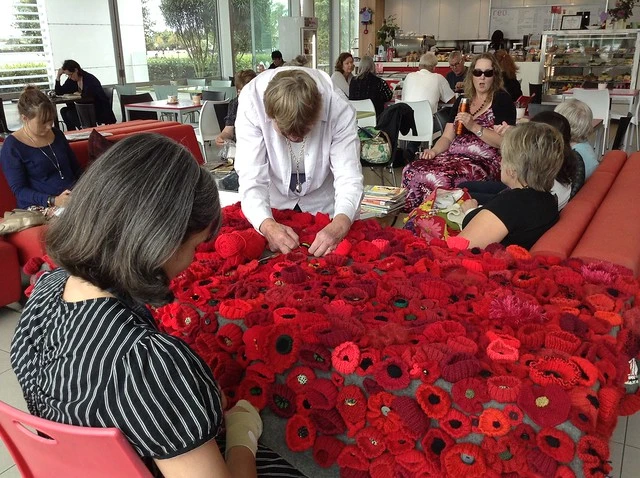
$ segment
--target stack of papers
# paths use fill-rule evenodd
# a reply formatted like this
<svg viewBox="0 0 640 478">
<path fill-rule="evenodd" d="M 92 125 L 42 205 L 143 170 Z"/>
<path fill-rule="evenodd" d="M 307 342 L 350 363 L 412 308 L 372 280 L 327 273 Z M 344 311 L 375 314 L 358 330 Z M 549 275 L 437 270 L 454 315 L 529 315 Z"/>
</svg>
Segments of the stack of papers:
<svg viewBox="0 0 640 478">
<path fill-rule="evenodd" d="M 91 134 L 91 130 L 87 132 L 77 133 L 65 133 L 65 136 L 68 141 L 72 141 L 85 140 L 89 138 Z M 113 133 L 107 132 L 98 132 L 104 137 L 113 135 Z"/>
<path fill-rule="evenodd" d="M 371 185 L 365 185 L 364 190 L 364 197 L 361 204 L 360 218 L 364 219 L 372 217 L 381 217 L 399 211 L 404 207 L 407 190 L 403 188 L 398 187 Z"/>
</svg>

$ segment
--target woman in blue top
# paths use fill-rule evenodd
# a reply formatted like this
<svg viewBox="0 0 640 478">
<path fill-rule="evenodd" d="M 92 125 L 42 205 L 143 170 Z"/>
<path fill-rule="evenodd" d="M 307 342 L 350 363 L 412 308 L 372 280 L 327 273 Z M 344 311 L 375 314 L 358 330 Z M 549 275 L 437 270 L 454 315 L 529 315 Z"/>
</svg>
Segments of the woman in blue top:
<svg viewBox="0 0 640 478">
<path fill-rule="evenodd" d="M 571 146 L 573 150 L 580 154 L 584 162 L 585 170 L 585 180 L 589 178 L 599 164 L 599 160 L 592 145 L 588 142 L 588 138 L 593 131 L 593 114 L 589 106 L 585 103 L 576 99 L 570 99 L 558 105 L 554 110 L 566 118 L 570 124 L 571 130 Z"/>
<path fill-rule="evenodd" d="M 18 208 L 26 208 L 30 206 L 51 206 L 64 207 L 69 199 L 71 189 L 80 176 L 82 172 L 75 156 L 62 132 L 52 126 L 56 114 L 54 105 L 36 86 L 28 85 L 19 98 L 18 111 L 24 126 L 7 138 L 0 152 L 0 164 L 9 186 L 16 197 Z"/>
</svg>

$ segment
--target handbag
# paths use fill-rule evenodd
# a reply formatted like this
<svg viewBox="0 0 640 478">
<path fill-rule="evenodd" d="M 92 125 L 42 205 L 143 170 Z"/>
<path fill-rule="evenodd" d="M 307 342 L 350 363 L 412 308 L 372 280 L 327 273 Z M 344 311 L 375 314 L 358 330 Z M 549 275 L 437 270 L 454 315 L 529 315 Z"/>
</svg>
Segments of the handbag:
<svg viewBox="0 0 640 478">
<path fill-rule="evenodd" d="M 32 227 L 44 224 L 47 220 L 47 218 L 43 212 L 39 210 L 33 210 L 15 209 L 11 211 L 5 211 L 3 219 L 0 219 L 0 235 L 8 234 L 20 231 Z"/>
<path fill-rule="evenodd" d="M 375 129 L 374 127 L 358 127 L 358 134 L 361 144 L 361 150 L 360 157 L 362 161 L 373 164 L 387 164 L 391 159 L 391 142 L 387 133 L 383 131 Z"/>
</svg>

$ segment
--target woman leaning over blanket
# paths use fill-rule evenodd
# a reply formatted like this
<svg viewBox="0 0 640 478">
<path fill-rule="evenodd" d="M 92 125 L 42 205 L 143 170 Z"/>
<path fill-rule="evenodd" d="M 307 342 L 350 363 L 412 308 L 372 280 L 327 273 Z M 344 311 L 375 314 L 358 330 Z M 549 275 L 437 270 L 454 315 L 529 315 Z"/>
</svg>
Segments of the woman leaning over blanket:
<svg viewBox="0 0 640 478">
<path fill-rule="evenodd" d="M 477 201 L 472 199 L 464 202 L 462 208 L 466 212 L 460 237 L 469 241 L 468 247 L 485 247 L 490 244 L 499 242 L 506 246 L 515 244 L 529 249 L 558 219 L 556 199 L 550 191 L 564 161 L 564 141 L 559 131 L 552 126 L 542 123 L 529 122 L 509 129 L 505 134 L 502 146 L 501 181 L 510 189 L 503 192 L 479 208 Z"/>
<path fill-rule="evenodd" d="M 464 181 L 500 179 L 500 145 L 503 138 L 493 130 L 494 125 L 507 124 L 515 124 L 516 116 L 515 107 L 508 93 L 504 91 L 500 68 L 493 54 L 482 54 L 473 59 L 465 79 L 465 97 L 470 99 L 468 112 L 458 112 L 460 98 L 454 103 L 449 120 L 441 137 L 432 148 L 423 152 L 420 159 L 413 162 L 406 166 L 403 172 L 402 184 L 408 191 L 406 206 L 408 210 L 416 209 L 436 187 L 451 188 Z M 459 121 L 465 126 L 463 134 L 456 136 L 455 125 Z"/>
<path fill-rule="evenodd" d="M 153 472 L 160 471 L 164 477 L 256 477 L 257 440 L 263 431 L 260 416 L 248 402 L 242 401 L 226 413 L 222 395 L 207 364 L 182 341 L 159 331 L 145 304 L 161 305 L 173 300 L 168 283 L 191 264 L 197 245 L 215 235 L 221 223 L 220 203 L 214 179 L 184 147 L 161 135 L 137 134 L 119 142 L 93 164 L 74 189 L 74 197 L 63 215 L 51 224 L 47 237 L 47 251 L 59 268 L 39 278 L 21 316 L 11 346 L 11 361 L 31 414 L 57 422 L 85 427 L 117 427 Z M 215 440 L 224 422 L 226 426 L 226 464 Z"/>
</svg>

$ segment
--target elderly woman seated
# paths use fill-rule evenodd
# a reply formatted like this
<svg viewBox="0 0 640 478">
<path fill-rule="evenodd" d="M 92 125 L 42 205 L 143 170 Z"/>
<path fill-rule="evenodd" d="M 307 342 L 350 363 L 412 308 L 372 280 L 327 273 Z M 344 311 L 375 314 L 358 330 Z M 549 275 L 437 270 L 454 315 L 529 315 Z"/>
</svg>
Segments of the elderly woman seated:
<svg viewBox="0 0 640 478">
<path fill-rule="evenodd" d="M 500 172 L 500 145 L 503 137 L 492 129 L 495 125 L 516 123 L 515 107 L 508 93 L 504 91 L 500 68 L 493 54 L 481 54 L 472 61 L 465 80 L 465 96 L 469 101 L 468 112 L 458 112 L 460 99 L 453 105 L 450 119 L 446 126 L 443 134 L 432 149 L 423 152 L 420 159 L 408 164 L 403 171 L 402 186 L 408 189 L 406 207 L 410 210 L 419 206 L 434 189 L 440 187 L 448 188 L 455 187 L 461 182 L 479 180 L 498 180 Z M 459 122 L 464 126 L 462 134 L 456 135 L 456 126 Z"/>
<path fill-rule="evenodd" d="M 358 75 L 349 82 L 349 100 L 361 100 L 370 99 L 373 103 L 376 113 L 378 118 L 384 109 L 384 104 L 392 99 L 393 94 L 390 88 L 386 82 L 375 74 L 375 66 L 372 58 L 368 56 L 364 56 L 360 62 L 360 71 Z"/>
<path fill-rule="evenodd" d="M 588 138 L 593 130 L 593 114 L 589 106 L 585 103 L 576 99 L 570 99 L 558 105 L 554 111 L 565 117 L 569 122 L 571 129 L 571 148 L 580 155 L 584 163 L 585 175 L 585 180 L 589 177 L 600 163 L 592 145 L 588 142 Z"/>
<path fill-rule="evenodd" d="M 501 180 L 509 189 L 499 194 L 482 207 L 478 207 L 477 201 L 473 199 L 463 202 L 463 211 L 467 212 L 459 237 L 468 240 L 468 246 L 484 248 L 490 244 L 499 242 L 504 245 L 518 245 L 529 249 L 559 218 L 555 197 L 550 191 L 564 161 L 564 141 L 559 131 L 551 126 L 542 123 L 530 122 L 509 129 L 505 134 L 502 145 Z"/>
</svg>

